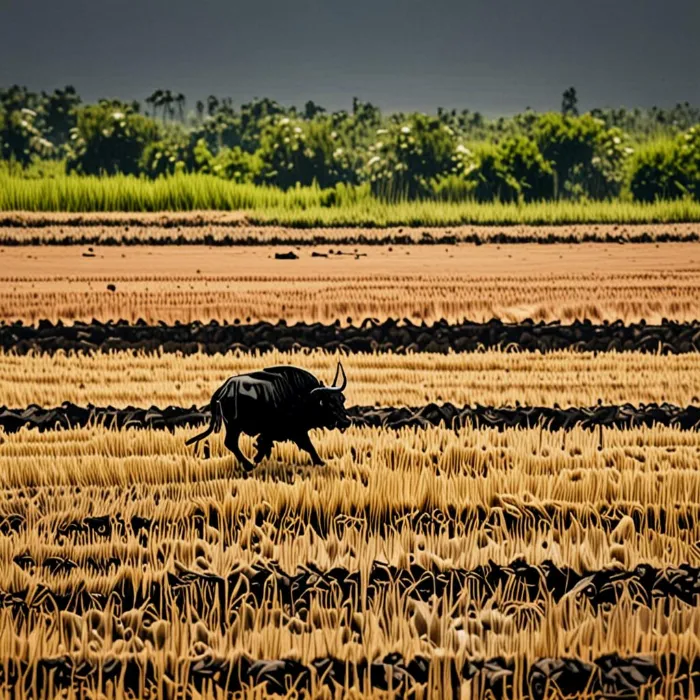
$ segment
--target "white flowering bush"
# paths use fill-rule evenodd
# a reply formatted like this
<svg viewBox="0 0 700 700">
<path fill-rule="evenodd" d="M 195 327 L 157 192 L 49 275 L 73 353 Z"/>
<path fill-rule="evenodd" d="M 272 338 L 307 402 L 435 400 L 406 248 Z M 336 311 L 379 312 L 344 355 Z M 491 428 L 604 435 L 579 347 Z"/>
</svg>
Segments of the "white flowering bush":
<svg viewBox="0 0 700 700">
<path fill-rule="evenodd" d="M 627 160 L 632 153 L 624 133 L 618 128 L 606 129 L 604 121 L 588 114 L 579 117 L 550 113 L 539 116 L 534 127 L 535 139 L 544 158 L 551 164 L 555 178 L 555 196 L 573 199 L 589 198 L 598 200 L 619 196 L 624 180 Z"/>
<path fill-rule="evenodd" d="M 277 120 L 262 132 L 261 145 L 257 154 L 260 160 L 260 172 L 256 179 L 259 183 L 274 185 L 284 189 L 298 185 L 310 185 L 315 182 L 322 188 L 332 187 L 340 183 L 354 183 L 357 179 L 351 156 L 342 139 L 327 120 L 302 121 L 285 117 Z"/>
<path fill-rule="evenodd" d="M 34 156 L 45 157 L 52 155 L 54 147 L 42 134 L 36 124 L 37 114 L 34 110 L 23 108 L 23 109 L 7 112 L 0 108 L 0 155 L 3 160 L 13 161 L 24 167 L 28 166 Z"/>
<path fill-rule="evenodd" d="M 68 150 L 67 170 L 85 174 L 140 174 L 143 154 L 146 147 L 160 137 L 159 127 L 153 120 L 135 112 L 128 106 L 117 103 L 104 102 L 97 105 L 87 106 L 77 111 L 77 126 L 71 130 L 71 140 Z"/>
<path fill-rule="evenodd" d="M 482 201 L 537 201 L 551 198 L 553 187 L 552 167 L 544 159 L 533 141 L 521 135 L 504 138 L 499 144 L 479 144 L 474 151 L 462 145 L 458 146 L 453 157 L 454 165 L 450 176 L 439 181 L 435 188 L 438 198 L 452 201 L 471 199 Z"/>
<path fill-rule="evenodd" d="M 416 198 L 430 194 L 435 179 L 450 172 L 455 166 L 456 139 L 453 131 L 437 119 L 421 115 L 414 115 L 407 123 L 393 125 L 388 128 L 377 130 L 377 140 L 369 148 L 365 169 L 365 177 L 370 183 L 372 191 L 376 196 L 386 199 Z"/>
<path fill-rule="evenodd" d="M 630 188 L 634 198 L 639 201 L 651 202 L 660 199 L 676 199 L 690 196 L 700 201 L 700 126 L 695 126 L 682 133 L 674 140 L 664 140 L 650 143 L 635 153 L 631 169 L 631 179 Z"/>
</svg>

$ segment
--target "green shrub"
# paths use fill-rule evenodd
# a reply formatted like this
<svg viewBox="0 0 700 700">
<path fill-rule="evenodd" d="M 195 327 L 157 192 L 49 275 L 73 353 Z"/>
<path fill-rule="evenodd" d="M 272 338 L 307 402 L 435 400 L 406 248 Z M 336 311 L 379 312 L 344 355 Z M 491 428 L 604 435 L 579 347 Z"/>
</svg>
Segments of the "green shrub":
<svg viewBox="0 0 700 700">
<path fill-rule="evenodd" d="M 189 166 L 188 140 L 186 134 L 172 128 L 164 137 L 146 144 L 139 162 L 139 171 L 152 179 L 164 175 L 171 175 L 186 171 L 191 172 L 195 169 Z"/>
<path fill-rule="evenodd" d="M 488 202 L 501 199 L 502 190 L 505 186 L 505 178 L 501 166 L 498 148 L 495 144 L 483 143 L 472 151 L 463 147 L 457 147 L 455 154 L 455 159 L 458 163 L 457 172 L 463 175 L 466 181 L 472 185 L 474 198 L 480 202 Z"/>
<path fill-rule="evenodd" d="M 262 167 L 262 163 L 260 157 L 255 153 L 249 153 L 238 147 L 221 149 L 218 154 L 211 160 L 208 166 L 211 173 L 219 177 L 241 183 L 252 183 L 260 174 Z"/>
<path fill-rule="evenodd" d="M 41 103 L 39 114 L 45 136 L 55 146 L 54 153 L 58 156 L 65 155 L 64 148 L 70 140 L 71 131 L 76 125 L 76 111 L 79 107 L 81 100 L 74 87 L 69 85 L 62 90 L 57 88 L 50 94 L 42 93 Z"/>
<path fill-rule="evenodd" d="M 474 181 L 466 179 L 462 176 L 454 173 L 450 173 L 436 179 L 433 184 L 431 198 L 443 202 L 457 203 L 476 199 L 475 191 L 476 185 Z"/>
<path fill-rule="evenodd" d="M 483 202 L 498 200 L 505 202 L 536 201 L 551 198 L 553 190 L 553 175 L 551 166 L 545 161 L 534 142 L 523 136 L 512 136 L 505 139 L 499 144 L 481 144 L 472 151 L 463 146 L 458 146 L 454 156 L 455 164 L 454 173 L 464 179 L 467 184 L 466 189 L 475 200 Z"/>
<path fill-rule="evenodd" d="M 139 174 L 145 149 L 150 144 L 158 140 L 160 136 L 158 125 L 151 118 L 135 113 L 131 107 L 115 102 L 103 102 L 98 105 L 84 107 L 76 112 L 77 124 L 72 131 L 67 166 L 68 172 L 76 172 L 82 174 Z"/>
<path fill-rule="evenodd" d="M 679 164 L 683 171 L 684 187 L 688 193 L 693 196 L 696 200 L 700 201 L 700 125 L 696 125 L 683 134 L 679 138 Z"/>
<path fill-rule="evenodd" d="M 380 139 L 369 149 L 369 158 L 366 165 L 366 174 L 370 182 L 373 194 L 383 199 L 394 200 L 404 198 L 413 199 L 431 194 L 433 181 L 454 169 L 455 139 L 454 132 L 438 119 L 421 115 L 413 115 L 407 123 L 391 125 L 388 129 L 381 129 L 376 132 Z"/>
<path fill-rule="evenodd" d="M 695 126 L 673 140 L 661 139 L 650 143 L 639 149 L 634 158 L 631 168 L 630 190 L 637 201 L 650 202 L 661 199 L 677 199 L 689 195 L 700 201 L 700 126 Z"/>
<path fill-rule="evenodd" d="M 11 176 L 27 180 L 46 180 L 59 179 L 65 177 L 65 163 L 59 160 L 51 159 L 34 158 L 28 166 L 23 169 L 17 162 L 10 160 L 0 160 L 0 177 L 7 176 Z"/>
<path fill-rule="evenodd" d="M 350 156 L 342 141 L 326 120 L 306 122 L 285 117 L 276 121 L 262 132 L 260 150 L 256 153 L 260 161 L 260 170 L 256 178 L 258 183 L 274 185 L 284 190 L 297 185 L 310 185 L 315 182 L 322 188 L 332 187 L 339 183 L 354 183 L 356 179 Z"/>
<path fill-rule="evenodd" d="M 497 148 L 497 170 L 503 182 L 500 193 L 500 199 L 505 202 L 516 201 L 537 201 L 551 198 L 553 194 L 553 173 L 550 164 L 545 161 L 535 142 L 523 136 L 516 136 L 505 139 Z"/>
<path fill-rule="evenodd" d="M 666 139 L 646 144 L 635 152 L 631 166 L 631 174 L 630 189 L 635 200 L 646 202 L 652 202 L 658 199 L 676 199 L 682 195 L 682 191 L 677 185 L 676 147 L 674 142 Z"/>
<path fill-rule="evenodd" d="M 589 198 L 599 200 L 619 195 L 624 180 L 625 162 L 632 150 L 625 143 L 625 134 L 618 128 L 606 129 L 603 121 L 588 114 L 581 116 L 566 116 L 554 113 L 540 115 L 534 126 L 534 135 L 543 156 L 552 166 L 555 177 L 554 196 L 572 199 Z"/>
<path fill-rule="evenodd" d="M 42 156 L 47 157 L 51 155 L 54 149 L 52 144 L 44 138 L 36 124 L 37 118 L 37 112 L 28 108 L 23 108 L 18 110 L 6 111 L 0 108 L 0 154 L 3 160 L 13 161 L 25 169 L 30 164 L 35 156 Z"/>
</svg>

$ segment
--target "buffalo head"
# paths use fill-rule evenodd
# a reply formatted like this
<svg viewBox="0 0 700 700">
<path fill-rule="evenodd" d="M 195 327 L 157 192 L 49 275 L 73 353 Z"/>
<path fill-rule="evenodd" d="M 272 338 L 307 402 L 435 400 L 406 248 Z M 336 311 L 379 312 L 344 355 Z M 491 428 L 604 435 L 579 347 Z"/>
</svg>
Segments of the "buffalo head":
<svg viewBox="0 0 700 700">
<path fill-rule="evenodd" d="M 310 394 L 310 411 L 315 424 L 319 427 L 344 430 L 351 425 L 344 406 L 345 398 L 343 392 L 347 384 L 347 379 L 342 365 L 339 361 L 332 386 L 323 386 L 313 389 Z M 337 386 L 338 377 L 342 372 L 342 384 Z"/>
</svg>

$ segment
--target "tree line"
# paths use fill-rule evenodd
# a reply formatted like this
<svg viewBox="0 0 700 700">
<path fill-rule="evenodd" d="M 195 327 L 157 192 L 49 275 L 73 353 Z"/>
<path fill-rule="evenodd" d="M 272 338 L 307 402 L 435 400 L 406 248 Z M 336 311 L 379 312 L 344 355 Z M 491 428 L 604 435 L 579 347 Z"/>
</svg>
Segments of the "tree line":
<svg viewBox="0 0 700 700">
<path fill-rule="evenodd" d="M 185 96 L 171 90 L 156 90 L 141 103 L 105 99 L 86 105 L 72 86 L 38 94 L 18 85 L 0 91 L 0 155 L 10 171 L 29 177 L 38 164 L 54 161 L 67 172 L 85 175 L 125 174 L 151 178 L 197 172 L 237 181 L 286 188 L 315 183 L 322 188 L 368 183 L 374 195 L 383 199 L 418 198 L 489 201 L 600 200 L 624 196 L 643 201 L 689 197 L 700 199 L 700 110 L 684 102 L 670 109 L 595 109 L 580 114 L 575 88 L 565 90 L 559 112 L 536 113 L 529 108 L 515 116 L 487 119 L 477 111 L 438 108 L 435 114 L 403 113 L 383 114 L 377 106 L 354 97 L 350 110 L 329 111 L 310 100 L 300 110 L 267 98 L 257 99 L 236 108 L 231 99 L 210 96 L 189 110 Z"/>
</svg>

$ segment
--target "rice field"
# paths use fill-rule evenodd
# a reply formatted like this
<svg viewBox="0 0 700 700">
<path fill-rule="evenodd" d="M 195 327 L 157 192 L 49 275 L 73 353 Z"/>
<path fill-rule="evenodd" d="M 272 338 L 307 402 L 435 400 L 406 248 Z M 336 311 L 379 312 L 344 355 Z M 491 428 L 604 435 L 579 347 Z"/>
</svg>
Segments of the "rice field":
<svg viewBox="0 0 700 700">
<path fill-rule="evenodd" d="M 350 380 L 346 393 L 348 405 L 417 406 L 432 402 L 495 406 L 522 404 L 528 406 L 590 406 L 600 401 L 605 404 L 665 402 L 681 405 L 700 404 L 700 356 L 696 353 L 667 356 L 644 353 L 585 353 L 579 352 L 525 353 L 483 352 L 446 355 L 427 353 L 407 355 L 355 353 L 344 357 L 323 351 L 283 352 L 275 350 L 263 355 L 236 353 L 209 355 L 150 354 L 128 351 L 105 354 L 0 355 L 0 396 L 7 407 L 23 407 L 35 402 L 43 406 L 57 406 L 64 401 L 102 406 L 157 405 L 203 406 L 209 402 L 211 395 L 229 376 L 249 371 L 251 367 L 292 365 L 303 368 L 331 383 L 331 370 L 340 358 Z"/>
<path fill-rule="evenodd" d="M 146 212 L 210 210 L 243 211 L 251 223 L 306 227 L 311 226 L 444 226 L 464 224 L 513 224 L 640 223 L 700 222 L 700 203 L 691 200 L 665 201 L 649 204 L 617 200 L 609 202 L 575 202 L 559 201 L 524 204 L 425 201 L 384 203 L 372 197 L 368 187 L 338 187 L 332 190 L 322 190 L 316 187 L 301 187 L 284 192 L 276 188 L 234 183 L 203 174 L 183 175 L 151 181 L 128 176 L 94 177 L 64 175 L 52 178 L 26 179 L 0 174 L 0 211 L 115 212 Z"/>
<path fill-rule="evenodd" d="M 616 601 L 601 608 L 592 602 L 587 578 L 556 600 L 543 579 L 533 590 L 515 574 L 519 557 L 532 566 L 575 571 L 635 570 L 641 565 L 674 571 L 682 564 L 698 565 L 698 524 L 692 504 L 700 498 L 699 437 L 662 429 L 607 432 L 602 451 L 596 435 L 576 430 L 566 438 L 542 431 L 405 431 L 350 430 L 343 435 L 317 434 L 320 452 L 331 461 L 322 469 L 300 466 L 297 450 L 282 445 L 254 478 L 241 480 L 217 442 L 204 464 L 183 447 L 186 434 L 121 433 L 92 429 L 42 435 L 25 433 L 6 437 L 0 458 L 5 514 L 15 516 L 15 528 L 0 552 L 0 590 L 25 589 L 32 615 L 1 611 L 2 646 L 36 673 L 37 658 L 80 658 L 88 662 L 82 672 L 99 686 L 99 679 L 86 671 L 135 658 L 141 674 L 136 685 L 158 695 L 163 685 L 193 682 L 192 668 L 208 659 L 283 659 L 308 667 L 321 657 L 344 659 L 350 666 L 393 653 L 405 658 L 450 659 L 460 668 L 471 659 L 514 658 L 514 673 L 502 675 L 503 691 L 522 698 L 528 686 L 518 681 L 535 659 L 572 656 L 586 663 L 608 653 L 662 658 L 670 650 L 693 658 L 700 624 L 696 608 L 675 596 L 643 603 L 637 579 L 620 583 Z M 420 584 L 483 567 L 499 571 L 504 582 L 475 595 L 479 582 L 426 595 Z M 255 595 L 250 586 L 256 571 L 298 577 L 310 587 L 287 604 L 278 583 Z M 358 578 L 353 589 L 322 586 L 324 571 Z M 423 577 L 412 585 L 380 578 L 393 567 Z M 222 599 L 207 597 L 216 580 L 239 585 Z M 448 691 L 433 675 L 433 683 L 417 690 L 425 697 Z M 486 673 L 459 684 L 477 694 Z M 378 675 L 365 688 L 365 695 L 383 696 Z M 217 679 L 207 678 L 201 693 L 216 698 Z M 126 611 L 119 604 L 128 595 L 143 605 Z M 332 677 L 323 694 L 343 693 Z M 674 678 L 665 678 L 666 696 L 674 697 Z M 127 684 L 124 676 L 111 686 L 118 695 Z M 664 527 L 648 527 L 661 514 L 666 514 Z M 669 514 L 690 520 L 681 528 Z M 49 602 L 63 599 L 62 611 Z"/>
<path fill-rule="evenodd" d="M 298 259 L 276 260 L 276 247 L 219 248 L 172 246 L 130 248 L 118 247 L 44 247 L 0 248 L 0 318 L 33 323 L 43 318 L 54 321 L 127 319 L 130 323 L 143 318 L 147 323 L 205 321 L 321 321 L 406 318 L 429 323 L 442 318 L 454 323 L 466 318 L 480 323 L 497 317 L 504 321 L 589 319 L 594 322 L 613 321 L 659 323 L 665 318 L 681 322 L 700 318 L 700 244 L 690 243 L 626 246 L 601 244 L 503 247 L 466 245 L 454 247 L 370 246 L 331 247 L 298 252 Z"/>
<path fill-rule="evenodd" d="M 700 696 L 700 357 L 694 324 L 679 330 L 670 322 L 700 320 L 698 243 L 587 244 L 517 245 L 318 244 L 293 246 L 120 245 L 119 237 L 147 231 L 197 230 L 196 218 L 140 224 L 110 213 L 99 224 L 31 218 L 2 224 L 16 236 L 77 236 L 96 228 L 117 238 L 108 245 L 0 245 L 0 404 L 0 559 L 0 698 L 77 698 L 361 698 L 692 698 Z M 20 409 L 27 415 L 68 402 L 106 407 L 205 407 L 215 389 L 231 375 L 274 365 L 296 365 L 329 384 L 339 358 L 347 372 L 346 407 L 401 408 L 449 402 L 461 407 L 580 407 L 654 403 L 685 410 L 687 425 L 614 427 L 604 422 L 525 428 L 422 424 L 415 427 L 378 427 L 357 421 L 345 431 L 312 429 L 310 436 L 326 466 L 316 467 L 292 442 L 277 443 L 254 471 L 245 473 L 216 433 L 197 451 L 184 443 L 203 428 L 173 426 L 108 428 L 103 425 L 11 424 Z M 197 325 L 163 331 L 161 322 L 257 320 L 337 324 L 342 330 L 367 318 L 411 318 L 424 336 L 417 351 L 407 350 L 399 329 L 394 351 L 360 351 L 357 344 L 325 349 L 326 328 L 306 327 L 309 348 L 258 350 L 262 330 L 241 350 L 215 340 L 217 325 L 197 336 Z M 505 321 L 589 319 L 586 334 L 601 340 L 603 350 L 533 350 L 525 323 L 516 347 L 431 351 L 444 337 L 461 319 Z M 109 346 L 111 324 L 69 328 L 81 353 L 63 350 L 51 322 L 143 318 L 142 337 L 178 337 L 166 347 L 138 350 L 138 333 L 118 351 Z M 104 211 L 124 204 L 107 182 L 86 180 L 57 183 L 54 206 L 75 211 L 101 201 Z M 178 182 L 137 183 L 117 178 L 134 198 L 149 190 L 155 204 Z M 218 233 L 249 231 L 236 215 L 221 214 L 209 228 Z M 18 322 L 33 325 L 34 346 L 25 342 Z M 254 435 L 240 439 L 245 456 L 256 451 Z M 274 253 L 292 249 L 298 257 L 280 261 Z M 20 187 L 0 197 L 26 196 Z M 278 216 L 272 201 L 263 216 Z"/>
</svg>

